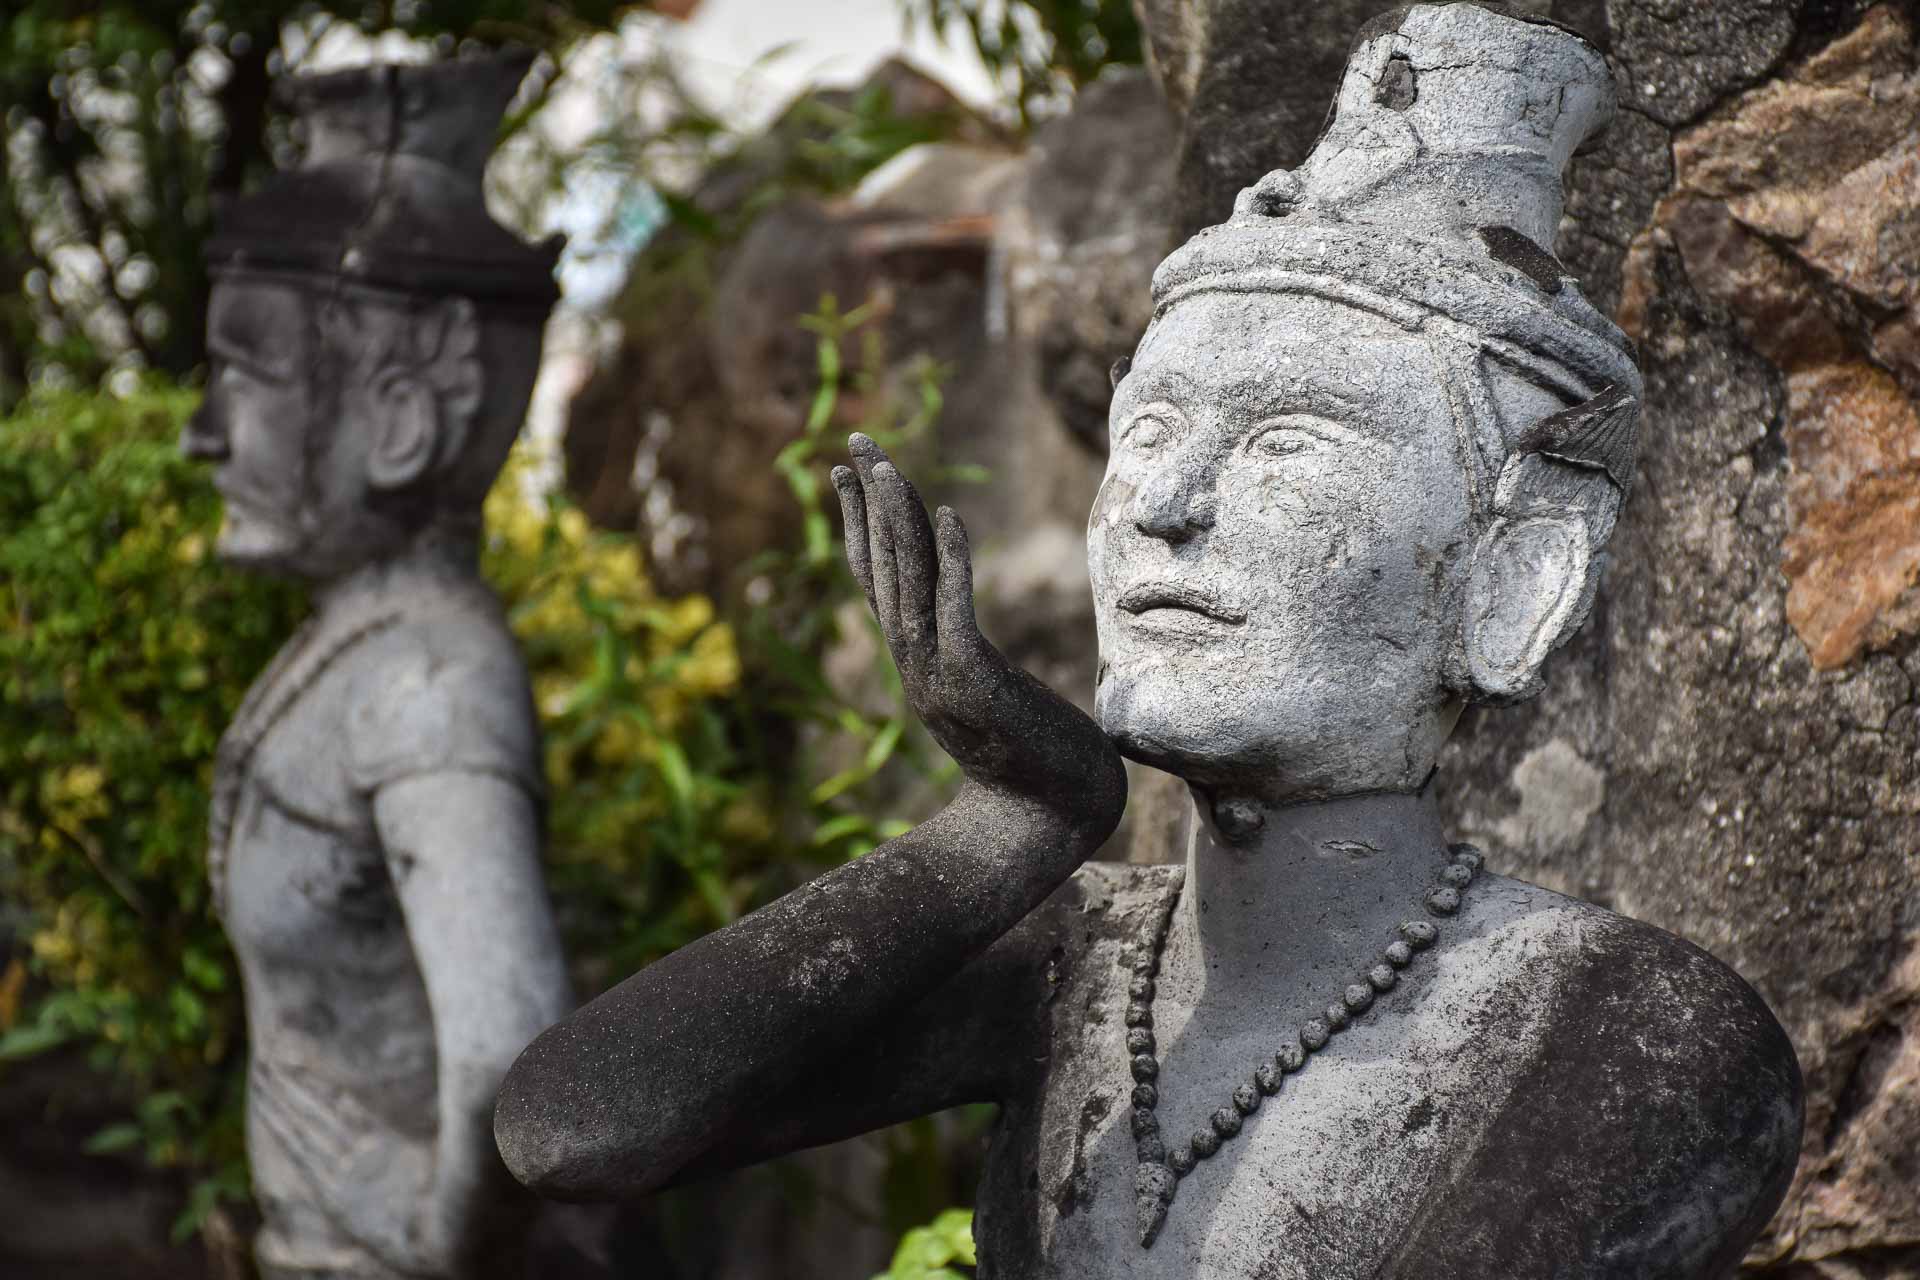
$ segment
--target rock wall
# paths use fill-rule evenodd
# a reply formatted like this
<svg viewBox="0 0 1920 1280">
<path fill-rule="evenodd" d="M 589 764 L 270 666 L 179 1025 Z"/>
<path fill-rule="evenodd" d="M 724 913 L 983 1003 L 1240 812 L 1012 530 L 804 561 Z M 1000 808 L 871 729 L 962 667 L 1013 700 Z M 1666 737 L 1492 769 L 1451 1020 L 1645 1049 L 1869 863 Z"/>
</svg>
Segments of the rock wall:
<svg viewBox="0 0 1920 1280">
<path fill-rule="evenodd" d="M 1592 626 L 1555 661 L 1545 695 L 1525 708 L 1469 715 L 1444 765 L 1455 826 L 1489 848 L 1497 869 L 1577 894 L 1682 933 L 1731 963 L 1760 988 L 1793 1036 L 1807 1077 L 1809 1108 L 1803 1166 L 1786 1204 L 1748 1263 L 1748 1273 L 1801 1280 L 1920 1277 L 1920 726 L 1916 540 L 1920 540 L 1915 304 L 1920 297 L 1920 163 L 1913 5 L 1781 0 L 1557 2 L 1516 6 L 1582 27 L 1605 45 L 1621 86 L 1623 111 L 1605 141 L 1575 163 L 1558 253 L 1642 345 L 1648 388 L 1640 473 Z M 1292 102 L 1329 101 L 1350 30 L 1389 4 L 1335 0 L 1307 18 L 1284 0 L 1138 1 L 1170 100 L 1186 106 L 1181 179 L 1189 227 L 1223 219 L 1235 185 L 1305 155 L 1320 122 Z M 1286 86 L 1262 108 L 1273 134 L 1250 141 L 1229 104 L 1260 99 L 1261 85 Z"/>
</svg>

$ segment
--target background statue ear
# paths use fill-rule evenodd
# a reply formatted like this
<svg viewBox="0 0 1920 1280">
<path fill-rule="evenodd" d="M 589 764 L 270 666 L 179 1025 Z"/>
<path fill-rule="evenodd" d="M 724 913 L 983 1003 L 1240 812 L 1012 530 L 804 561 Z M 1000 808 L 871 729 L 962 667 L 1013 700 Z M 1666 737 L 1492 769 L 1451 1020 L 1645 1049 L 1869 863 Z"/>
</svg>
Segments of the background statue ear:
<svg viewBox="0 0 1920 1280">
<path fill-rule="evenodd" d="M 1527 697 L 1541 686 L 1541 667 L 1548 654 L 1580 625 L 1579 607 L 1584 597 L 1591 555 L 1587 525 L 1578 513 L 1497 519 L 1479 540 L 1467 588 L 1464 641 L 1468 672 L 1479 693 L 1493 701 L 1507 701 Z"/>
<path fill-rule="evenodd" d="M 374 379 L 372 406 L 377 418 L 374 446 L 369 455 L 369 478 L 376 488 L 393 491 L 413 486 L 429 476 L 436 466 L 457 455 L 464 447 L 481 403 L 483 376 L 479 355 L 479 323 L 472 304 L 457 298 L 419 317 L 408 333 L 398 335 L 400 352 Z"/>
<path fill-rule="evenodd" d="M 438 398 L 430 385 L 409 370 L 389 370 L 377 379 L 372 398 L 372 408 L 378 419 L 367 463 L 369 478 L 375 488 L 392 491 L 407 488 L 422 479 L 432 467 L 440 445 L 440 416 Z"/>
</svg>

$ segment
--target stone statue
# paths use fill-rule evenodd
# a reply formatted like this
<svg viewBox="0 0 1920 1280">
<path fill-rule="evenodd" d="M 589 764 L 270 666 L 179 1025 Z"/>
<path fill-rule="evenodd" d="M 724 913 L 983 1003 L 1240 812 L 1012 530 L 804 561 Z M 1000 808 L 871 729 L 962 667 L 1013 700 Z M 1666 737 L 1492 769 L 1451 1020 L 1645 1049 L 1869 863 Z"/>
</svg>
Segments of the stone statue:
<svg viewBox="0 0 1920 1280">
<path fill-rule="evenodd" d="M 477 571 L 480 506 L 518 431 L 537 368 L 544 319 L 556 297 L 553 247 L 530 248 L 490 220 L 481 197 L 481 170 L 528 59 L 511 57 L 426 66 L 372 67 L 293 81 L 290 97 L 309 134 L 305 163 L 224 210 L 212 243 L 206 403 L 182 437 L 188 455 L 213 461 L 226 508 L 218 550 L 233 565 L 310 581 L 315 612 L 251 689 L 218 751 L 209 864 L 216 901 L 242 967 L 251 1046 L 246 1125 L 254 1189 L 265 1221 L 255 1249 L 268 1280 L 470 1276 L 508 1267 L 529 1199 L 505 1176 L 488 1127 L 493 1093 L 516 1052 L 572 1006 L 556 929 L 540 873 L 544 783 L 528 680 L 498 604 Z"/>
<path fill-rule="evenodd" d="M 1785 1191 L 1800 1141 L 1800 1076 L 1790 1042 L 1741 978 L 1679 937 L 1486 870 L 1477 850 L 1447 842 L 1434 806 L 1435 760 L 1464 706 L 1529 697 L 1551 652 L 1585 620 L 1634 463 L 1641 382 L 1628 344 L 1553 257 L 1563 165 L 1611 114 L 1614 90 L 1602 56 L 1564 28 L 1464 2 L 1398 8 L 1361 31 L 1325 137 L 1300 171 L 1270 174 L 1158 269 L 1151 327 L 1115 376 L 1109 470 L 1087 531 L 1101 652 L 1094 724 L 1003 660 L 973 626 L 966 535 L 949 510 L 929 522 L 912 487 L 866 439 L 837 474 L 851 560 L 919 713 L 967 777 L 952 805 L 907 835 L 635 975 L 533 1042 L 504 1082 L 495 1127 L 509 1167 L 537 1190 L 576 1198 L 637 1193 L 967 1101 L 1001 1105 L 975 1220 L 983 1277 L 1707 1277 L 1732 1270 Z M 1187 780 L 1196 805 L 1184 868 L 1082 864 L 1114 826 L 1125 798 L 1117 751 Z"/>
</svg>

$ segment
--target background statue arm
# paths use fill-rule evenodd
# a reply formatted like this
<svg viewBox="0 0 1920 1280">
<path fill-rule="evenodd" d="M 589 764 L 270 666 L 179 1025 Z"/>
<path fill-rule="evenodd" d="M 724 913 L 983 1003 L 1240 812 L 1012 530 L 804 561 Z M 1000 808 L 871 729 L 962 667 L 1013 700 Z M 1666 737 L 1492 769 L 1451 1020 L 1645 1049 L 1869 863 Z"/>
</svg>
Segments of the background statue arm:
<svg viewBox="0 0 1920 1280">
<path fill-rule="evenodd" d="M 1038 1013 L 1041 996 L 1023 997 L 1019 977 L 1034 970 L 1018 935 L 994 949 L 1110 835 L 1125 802 L 1125 773 L 1109 741 L 1085 715 L 1006 662 L 974 626 L 967 542 L 957 517 L 943 509 L 937 534 L 912 488 L 869 440 L 854 438 L 857 473 L 837 468 L 852 567 L 872 603 L 910 699 L 935 738 L 960 764 L 967 780 L 953 802 L 922 826 L 643 970 L 538 1038 L 514 1066 L 501 1091 L 495 1126 L 501 1152 L 517 1176 L 545 1194 L 571 1198 L 616 1197 L 997 1092 L 1023 1069 L 1008 1053 L 1022 1019 Z"/>
<path fill-rule="evenodd" d="M 382 1238 L 365 1241 L 402 1269 L 456 1265 L 457 1247 L 481 1247 L 492 1235 L 487 1215 L 498 1215 L 506 1174 L 493 1146 L 490 1123 L 493 1094 L 517 1051 L 572 1006 L 563 956 L 539 867 L 540 817 L 535 801 L 519 782 L 490 773 L 443 770 L 385 784 L 374 796 L 373 812 L 433 1014 L 437 1066 L 437 1135 L 430 1169 L 384 1169 L 380 1178 L 414 1185 L 358 1189 Z"/>
</svg>

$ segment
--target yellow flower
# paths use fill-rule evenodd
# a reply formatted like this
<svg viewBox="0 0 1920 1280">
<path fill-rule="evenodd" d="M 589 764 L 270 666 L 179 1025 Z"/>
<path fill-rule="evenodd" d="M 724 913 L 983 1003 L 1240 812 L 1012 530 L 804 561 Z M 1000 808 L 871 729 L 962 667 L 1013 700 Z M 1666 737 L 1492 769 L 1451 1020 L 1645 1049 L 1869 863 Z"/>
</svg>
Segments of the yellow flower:
<svg viewBox="0 0 1920 1280">
<path fill-rule="evenodd" d="M 81 765 L 69 768 L 56 777 L 53 789 L 54 796 L 58 798 L 81 800 L 98 795 L 104 787 L 105 779 L 104 771 L 99 766 Z"/>
</svg>

